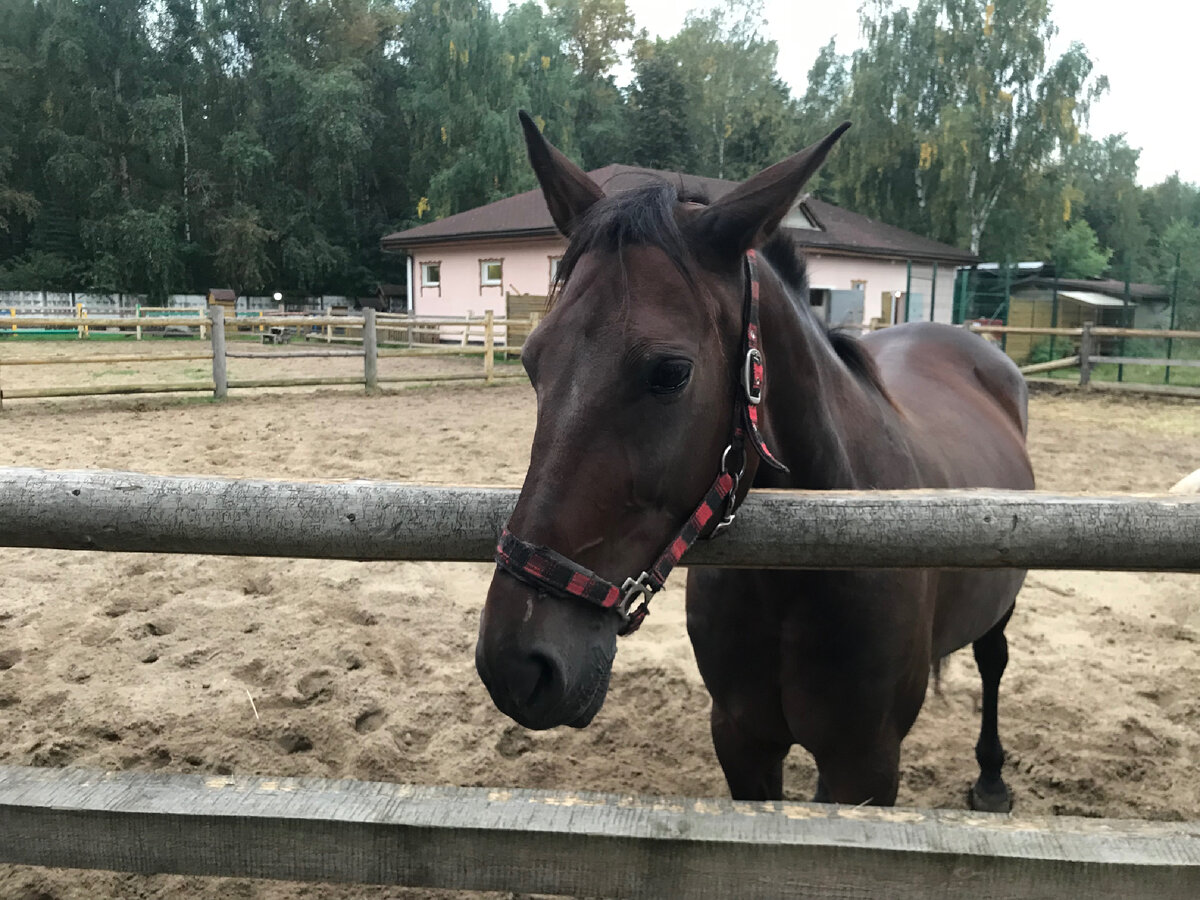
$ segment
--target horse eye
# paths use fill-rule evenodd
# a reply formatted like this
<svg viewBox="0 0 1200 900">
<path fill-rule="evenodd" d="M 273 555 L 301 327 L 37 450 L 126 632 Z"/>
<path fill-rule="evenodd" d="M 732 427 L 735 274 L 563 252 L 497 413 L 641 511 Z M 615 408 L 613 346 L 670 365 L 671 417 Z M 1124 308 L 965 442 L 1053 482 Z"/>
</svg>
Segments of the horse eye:
<svg viewBox="0 0 1200 900">
<path fill-rule="evenodd" d="M 683 389 L 689 382 L 692 370 L 692 363 L 685 359 L 664 359 L 656 365 L 650 377 L 650 388 L 653 393 L 662 395 L 675 393 Z"/>
</svg>

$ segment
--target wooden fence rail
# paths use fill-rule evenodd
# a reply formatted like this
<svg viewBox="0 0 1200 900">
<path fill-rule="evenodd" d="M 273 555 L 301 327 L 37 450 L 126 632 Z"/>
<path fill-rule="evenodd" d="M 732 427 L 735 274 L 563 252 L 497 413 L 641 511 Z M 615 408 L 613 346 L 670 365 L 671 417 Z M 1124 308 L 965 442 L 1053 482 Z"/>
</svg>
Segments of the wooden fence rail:
<svg viewBox="0 0 1200 900">
<path fill-rule="evenodd" d="M 502 379 L 526 377 L 519 371 L 497 374 L 494 363 L 496 352 L 520 354 L 519 348 L 507 349 L 497 346 L 497 330 L 511 323 L 532 327 L 533 321 L 498 319 L 489 311 L 470 327 L 483 329 L 483 347 L 451 345 L 379 349 L 379 332 L 409 328 L 416 322 L 423 326 L 464 325 L 464 319 L 414 319 L 407 317 L 383 318 L 368 308 L 361 317 L 294 315 L 270 315 L 234 318 L 226 317 L 224 308 L 215 305 L 203 318 L 187 315 L 149 319 L 145 317 L 87 318 L 89 328 L 123 325 L 130 327 L 136 322 L 204 327 L 211 341 L 211 352 L 134 355 L 49 356 L 23 359 L 0 359 L 0 375 L 4 366 L 88 364 L 198 360 L 212 360 L 212 378 L 207 381 L 73 385 L 43 388 L 4 388 L 0 379 L 0 410 L 4 400 L 134 394 L 212 391 L 216 400 L 228 396 L 228 390 L 306 386 L 363 385 L 368 392 L 375 392 L 380 385 L 459 380 L 482 380 L 489 384 Z M 227 369 L 228 358 L 302 358 L 362 357 L 363 376 L 312 376 L 281 378 L 229 379 Z M 266 329 L 278 330 L 280 339 L 293 328 L 325 342 L 344 341 L 355 344 L 355 349 L 303 349 L 261 352 L 227 349 L 227 332 L 247 326 L 263 334 L 264 339 L 277 337 Z M 478 375 L 451 374 L 405 375 L 379 374 L 378 359 L 407 356 L 482 356 L 483 367 Z M 20 325 L 51 326 L 66 323 L 74 325 L 83 320 L 41 316 L 16 319 Z M 360 337 L 333 336 L 333 328 L 358 330 Z"/>
<path fill-rule="evenodd" d="M 971 896 L 975 900 L 1154 897 L 1158 900 L 1191 900 L 1200 895 L 1200 825 L 1072 818 L 1018 818 L 961 812 L 855 808 L 795 803 L 761 803 L 419 786 L 309 779 L 92 772 L 0 766 L 0 863 L 138 872 L 363 883 L 613 898 L 687 897 L 691 900 L 857 897 L 934 900 Z"/>
<path fill-rule="evenodd" d="M 969 323 L 965 326 L 976 334 L 1015 334 L 1079 338 L 1078 355 L 1022 366 L 1020 371 L 1026 375 L 1062 369 L 1079 367 L 1079 385 L 1087 386 L 1091 383 L 1092 371 L 1096 365 L 1107 364 L 1159 367 L 1166 369 L 1200 367 L 1200 359 L 1149 357 L 1132 357 L 1123 355 L 1104 355 L 1099 352 L 1098 338 L 1146 338 L 1168 340 L 1200 340 L 1200 331 L 1120 328 L 1097 326 L 1090 321 L 1077 328 L 1061 327 L 1003 326 Z"/>
<path fill-rule="evenodd" d="M 376 482 L 321 483 L 164 476 L 119 472 L 0 468 L 0 546 L 116 551 L 365 560 L 492 561 L 497 536 L 516 502 L 516 490 L 421 486 Z M 1200 497 L 1181 495 L 1107 497 L 982 490 L 833 492 L 754 491 L 739 512 L 738 527 L 719 540 L 696 544 L 684 564 L 803 568 L 960 567 L 1200 571 Z"/>
<path fill-rule="evenodd" d="M 833 897 L 951 898 L 968 892 L 975 900 L 1200 896 L 1200 824 L 1044 819 L 898 809 L 881 810 L 786 803 L 759 804 L 253 777 L 109 773 L 0 766 L 0 862 L 136 872 L 375 883 L 623 898 Z M 327 484 L 0 468 L 0 546 L 120 551 L 358 559 L 491 560 L 496 535 L 515 503 L 516 491 L 358 482 Z M 755 492 L 739 514 L 739 528 L 720 540 L 697 545 L 684 564 L 821 568 L 906 566 L 1037 567 L 1200 571 L 1200 496 L 1097 497 L 980 490 L 869 492 Z"/>
</svg>

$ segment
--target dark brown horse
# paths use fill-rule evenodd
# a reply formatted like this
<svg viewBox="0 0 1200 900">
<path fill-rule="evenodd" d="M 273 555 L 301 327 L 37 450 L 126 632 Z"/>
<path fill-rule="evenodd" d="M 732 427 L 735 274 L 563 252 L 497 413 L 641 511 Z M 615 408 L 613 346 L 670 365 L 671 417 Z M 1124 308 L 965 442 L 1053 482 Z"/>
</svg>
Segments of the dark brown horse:
<svg viewBox="0 0 1200 900">
<path fill-rule="evenodd" d="M 696 530 L 708 536 L 750 488 L 867 489 L 966 487 L 1033 488 L 1025 446 L 1026 392 L 1021 375 L 1004 355 L 976 336 L 948 326 L 915 323 L 856 338 L 828 332 L 808 305 L 802 262 L 776 228 L 843 129 L 754 177 L 711 204 L 680 197 L 668 183 L 608 196 L 522 117 L 530 158 L 555 222 L 570 242 L 560 269 L 559 299 L 524 348 L 524 362 L 537 393 L 538 415 L 528 474 L 502 543 L 480 625 L 477 668 L 498 708 L 529 728 L 588 724 L 604 702 L 618 632 L 639 621 L 630 603 L 648 598 Z M 900 745 L 922 705 L 932 664 L 971 642 L 983 683 L 982 726 L 976 753 L 981 773 L 969 796 L 976 809 L 1008 810 L 997 724 L 997 690 L 1008 657 L 1005 631 L 1023 571 L 761 571 L 690 568 L 687 583 L 687 623 L 701 673 L 712 698 L 711 732 L 731 793 L 746 800 L 782 797 L 782 759 L 797 742 L 812 754 L 818 767 L 817 801 L 892 804 L 897 797 Z"/>
</svg>

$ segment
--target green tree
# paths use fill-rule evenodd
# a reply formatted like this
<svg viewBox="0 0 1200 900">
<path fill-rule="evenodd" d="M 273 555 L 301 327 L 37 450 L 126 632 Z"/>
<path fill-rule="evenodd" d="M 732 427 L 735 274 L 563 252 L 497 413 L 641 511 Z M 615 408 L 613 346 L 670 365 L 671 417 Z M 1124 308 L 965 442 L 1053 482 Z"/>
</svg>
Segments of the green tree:
<svg viewBox="0 0 1200 900">
<path fill-rule="evenodd" d="M 920 0 L 914 9 L 894 8 L 889 0 L 877 0 L 863 7 L 861 23 L 867 46 L 853 55 L 845 113 L 854 123 L 838 165 L 837 198 L 852 208 L 978 252 L 1011 257 L 1020 238 L 1020 212 L 1047 188 L 1042 175 L 1066 149 L 1078 142 L 1090 102 L 1107 87 L 1104 78 L 1092 78 L 1092 64 L 1083 46 L 1075 43 L 1057 60 L 1047 60 L 1046 45 L 1055 32 L 1046 0 Z M 992 227 L 998 219 L 1009 223 L 1007 230 Z"/>
<path fill-rule="evenodd" d="M 682 65 L 670 43 L 659 39 L 652 44 L 644 40 L 639 41 L 634 65 L 635 79 L 630 91 L 627 110 L 630 161 L 635 164 L 662 170 L 695 172 L 697 160 L 697 151 L 687 111 L 688 89 L 684 79 Z"/>
<path fill-rule="evenodd" d="M 619 58 L 617 47 L 622 42 L 632 39 L 634 20 L 627 8 L 626 0 L 546 0 L 548 7 L 560 26 L 574 60 L 575 66 L 585 80 L 599 79 L 610 71 Z"/>
<path fill-rule="evenodd" d="M 1051 251 L 1058 275 L 1065 278 L 1090 278 L 1099 277 L 1106 270 L 1113 251 L 1101 247 L 1096 234 L 1086 221 L 1079 220 L 1061 232 Z"/>
<path fill-rule="evenodd" d="M 1141 189 L 1136 182 L 1139 151 L 1129 146 L 1123 135 L 1111 135 L 1099 141 L 1085 135 L 1067 155 L 1065 164 L 1075 191 L 1068 195 L 1063 216 L 1081 215 L 1094 230 L 1100 245 L 1113 248 L 1112 269 L 1114 276 L 1141 280 L 1149 275 L 1149 230 L 1141 214 Z"/>
<path fill-rule="evenodd" d="M 789 131 L 790 97 L 776 74 L 777 46 L 762 38 L 758 30 L 763 20 L 763 0 L 724 0 L 706 14 L 690 13 L 679 33 L 670 40 L 673 53 L 680 63 L 682 77 L 688 87 L 688 108 L 694 120 L 694 137 L 699 151 L 699 172 L 720 177 L 745 177 L 764 165 L 763 156 L 779 151 L 783 133 Z M 751 158 L 729 159 L 731 143 Z"/>
<path fill-rule="evenodd" d="M 1177 219 L 1166 228 L 1161 236 L 1157 257 L 1156 273 L 1158 282 L 1174 292 L 1177 303 L 1177 326 L 1187 328 L 1200 328 L 1200 225 L 1184 219 Z"/>
</svg>

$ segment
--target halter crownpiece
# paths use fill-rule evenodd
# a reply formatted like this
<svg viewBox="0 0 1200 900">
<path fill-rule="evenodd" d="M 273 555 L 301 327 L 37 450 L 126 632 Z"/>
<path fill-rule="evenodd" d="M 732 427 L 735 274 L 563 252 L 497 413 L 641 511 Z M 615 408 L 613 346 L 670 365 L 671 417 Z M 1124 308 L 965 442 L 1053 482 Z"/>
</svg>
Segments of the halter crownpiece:
<svg viewBox="0 0 1200 900">
<path fill-rule="evenodd" d="M 648 613 L 649 600 L 661 589 L 673 568 L 716 518 L 708 538 L 716 537 L 733 523 L 738 503 L 738 487 L 746 465 L 746 435 L 762 460 L 778 470 L 787 471 L 767 447 L 759 429 L 758 406 L 761 402 L 765 375 L 764 359 L 759 344 L 759 285 L 755 250 L 748 250 L 745 256 L 746 287 L 743 312 L 743 358 L 736 376 L 735 405 L 732 436 L 722 455 L 719 474 L 702 501 L 650 568 L 635 578 L 626 578 L 620 587 L 547 547 L 535 545 L 516 537 L 505 526 L 495 551 L 497 566 L 528 585 L 559 597 L 578 598 L 617 612 L 622 617 L 621 636 L 636 631 Z"/>
</svg>

